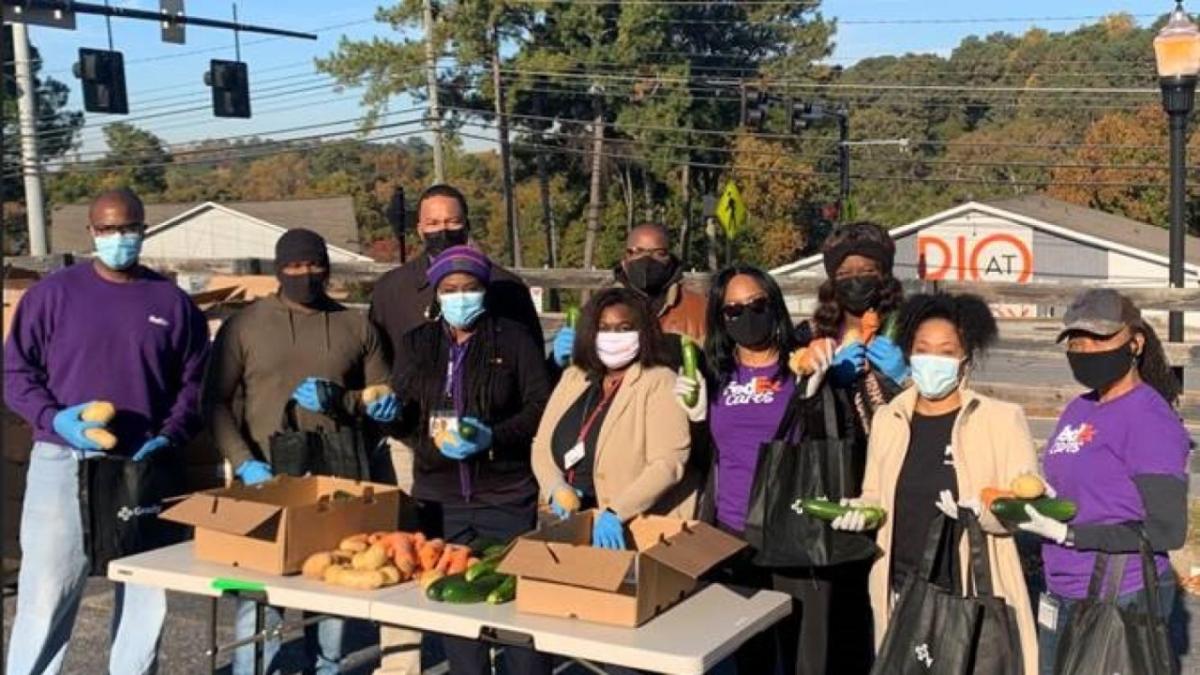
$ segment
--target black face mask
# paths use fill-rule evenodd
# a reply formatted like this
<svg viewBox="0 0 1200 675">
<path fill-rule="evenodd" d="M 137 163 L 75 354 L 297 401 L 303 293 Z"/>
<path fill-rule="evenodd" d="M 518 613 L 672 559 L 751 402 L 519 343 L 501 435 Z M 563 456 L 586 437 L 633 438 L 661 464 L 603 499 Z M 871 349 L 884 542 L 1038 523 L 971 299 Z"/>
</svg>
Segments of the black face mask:
<svg viewBox="0 0 1200 675">
<path fill-rule="evenodd" d="M 625 271 L 630 285 L 635 289 L 641 291 L 649 296 L 656 296 L 666 289 L 674 276 L 676 269 L 675 260 L 661 261 L 650 256 L 646 256 L 625 263 Z"/>
<path fill-rule="evenodd" d="M 738 345 L 749 348 L 762 346 L 768 343 L 771 339 L 774 326 L 774 319 L 765 308 L 760 312 L 756 312 L 748 308 L 735 319 L 725 318 L 725 326 L 730 336 Z"/>
<path fill-rule="evenodd" d="M 436 232 L 432 232 L 424 235 L 423 240 L 425 252 L 431 257 L 436 257 L 448 248 L 468 244 L 468 235 L 466 226 L 456 229 L 444 229 Z"/>
<path fill-rule="evenodd" d="M 325 298 L 325 288 L 328 277 L 327 273 L 311 273 L 307 274 L 295 275 L 278 274 L 282 295 L 289 300 L 298 304 L 308 306 L 316 305 Z"/>
<path fill-rule="evenodd" d="M 1111 351 L 1087 353 L 1069 351 L 1067 355 L 1069 364 L 1075 379 L 1086 388 L 1102 392 L 1127 374 L 1134 365 L 1135 361 L 1130 342 Z"/>
<path fill-rule="evenodd" d="M 835 281 L 834 290 L 835 298 L 840 306 L 845 310 L 855 315 L 861 315 L 876 305 L 879 297 L 881 282 L 880 277 L 869 275 L 845 278 Z"/>
</svg>

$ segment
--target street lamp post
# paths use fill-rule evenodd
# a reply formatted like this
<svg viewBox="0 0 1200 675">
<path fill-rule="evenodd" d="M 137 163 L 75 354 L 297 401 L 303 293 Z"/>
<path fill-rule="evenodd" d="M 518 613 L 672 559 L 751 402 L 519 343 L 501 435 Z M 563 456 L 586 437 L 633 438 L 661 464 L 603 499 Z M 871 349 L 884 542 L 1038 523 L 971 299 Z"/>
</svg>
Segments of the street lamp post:
<svg viewBox="0 0 1200 675">
<path fill-rule="evenodd" d="M 1186 133 L 1188 118 L 1193 108 L 1197 77 L 1200 72 L 1200 30 L 1188 17 L 1182 6 L 1182 0 L 1178 0 L 1168 22 L 1154 40 L 1157 67 L 1163 99 L 1163 107 L 1169 118 L 1169 147 L 1170 193 L 1169 280 L 1171 287 L 1183 288 L 1186 232 L 1184 221 L 1184 213 L 1186 194 Z M 1182 312 L 1172 311 L 1169 316 L 1168 338 L 1172 342 L 1182 342 L 1184 338 L 1184 321 Z"/>
</svg>

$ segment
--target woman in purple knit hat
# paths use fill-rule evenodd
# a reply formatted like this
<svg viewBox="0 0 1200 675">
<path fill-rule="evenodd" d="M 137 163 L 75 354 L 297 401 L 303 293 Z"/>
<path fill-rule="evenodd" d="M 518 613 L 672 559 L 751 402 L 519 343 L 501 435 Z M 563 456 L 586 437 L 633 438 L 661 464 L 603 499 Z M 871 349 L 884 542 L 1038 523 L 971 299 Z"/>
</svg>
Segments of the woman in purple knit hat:
<svg viewBox="0 0 1200 675">
<path fill-rule="evenodd" d="M 531 444 L 551 389 L 543 355 L 523 325 L 485 312 L 483 299 L 491 276 L 491 262 L 482 252 L 462 244 L 446 249 L 431 263 L 426 276 L 436 291 L 435 318 L 404 335 L 395 355 L 394 388 L 403 403 L 399 424 L 400 434 L 415 451 L 413 494 L 424 534 L 454 543 L 469 543 L 474 539 L 508 540 L 536 526 L 538 487 L 530 465 Z M 487 644 L 443 635 L 451 673 L 471 675 L 492 672 Z M 550 673 L 550 660 L 530 650 L 506 648 L 507 673 Z"/>
</svg>

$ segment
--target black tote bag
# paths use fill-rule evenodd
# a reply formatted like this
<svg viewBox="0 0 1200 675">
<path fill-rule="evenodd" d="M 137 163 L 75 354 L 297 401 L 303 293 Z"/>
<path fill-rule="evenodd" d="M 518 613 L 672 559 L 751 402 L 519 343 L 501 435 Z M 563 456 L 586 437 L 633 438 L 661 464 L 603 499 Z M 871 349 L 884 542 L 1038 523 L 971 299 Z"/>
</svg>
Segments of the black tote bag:
<svg viewBox="0 0 1200 675">
<path fill-rule="evenodd" d="M 854 436 L 839 424 L 835 395 L 829 384 L 822 384 L 820 397 L 803 398 L 804 383 L 800 382 L 774 438 L 761 445 L 750 497 L 744 536 L 756 552 L 754 564 L 766 567 L 821 567 L 873 558 L 879 552 L 871 534 L 834 531 L 826 522 L 799 511 L 797 501 L 807 498 L 821 498 L 835 501 L 860 494 L 864 460 L 856 448 Z M 821 429 L 806 429 L 806 420 L 815 416 Z"/>
<path fill-rule="evenodd" d="M 85 551 L 89 561 L 89 573 L 93 576 L 106 576 L 109 562 L 119 558 L 156 549 L 183 541 L 188 537 L 188 528 L 159 518 L 164 501 L 184 493 L 183 469 L 179 460 L 164 451 L 139 462 L 120 456 L 102 456 L 79 462 L 79 499 Z"/>
<path fill-rule="evenodd" d="M 1021 655 L 1014 617 L 992 592 L 988 554 L 974 514 L 960 509 L 960 518 L 968 530 L 970 554 L 967 592 L 963 594 L 960 574 L 950 573 L 952 588 L 945 588 L 932 581 L 938 577 L 938 565 L 953 565 L 957 549 L 955 521 L 942 515 L 931 524 L 920 572 L 906 581 L 889 621 L 888 628 L 872 670 L 871 675 L 995 675 L 1021 672 Z M 983 646 L 985 639 L 996 643 Z"/>
<path fill-rule="evenodd" d="M 1116 673 L 1123 675 L 1163 675 L 1176 672 L 1165 620 L 1159 614 L 1158 576 L 1153 555 L 1143 534 L 1139 554 L 1142 564 L 1143 588 L 1137 603 L 1127 608 L 1118 607 L 1117 601 L 1128 555 L 1121 555 L 1107 590 L 1103 588 L 1110 555 L 1098 552 L 1086 599 L 1075 606 L 1059 640 L 1055 668 L 1055 675 L 1086 675 Z"/>
<path fill-rule="evenodd" d="M 295 414 L 295 401 L 289 401 L 285 407 L 280 431 L 270 437 L 270 462 L 275 473 L 296 476 L 311 474 L 359 480 L 369 480 L 371 476 L 371 455 L 361 426 L 335 421 L 332 429 L 320 428 L 308 431 L 299 430 Z"/>
</svg>

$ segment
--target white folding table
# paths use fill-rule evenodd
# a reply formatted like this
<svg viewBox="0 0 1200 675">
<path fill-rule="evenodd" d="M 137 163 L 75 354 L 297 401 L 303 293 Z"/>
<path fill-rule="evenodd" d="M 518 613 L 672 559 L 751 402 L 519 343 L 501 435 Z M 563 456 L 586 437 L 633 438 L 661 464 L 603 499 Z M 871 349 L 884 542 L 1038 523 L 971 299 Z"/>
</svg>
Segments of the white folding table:
<svg viewBox="0 0 1200 675">
<path fill-rule="evenodd" d="M 135 583 L 213 598 L 213 613 L 209 650 L 213 667 L 216 661 L 215 602 L 224 592 L 213 583 L 218 580 L 233 580 L 260 595 L 270 605 L 386 624 L 510 645 L 529 646 L 542 652 L 601 663 L 682 675 L 699 675 L 723 660 L 749 639 L 790 614 L 790 596 L 772 590 L 743 591 L 716 584 L 706 586 L 680 604 L 637 628 L 624 628 L 583 621 L 516 613 L 513 603 L 501 605 L 475 604 L 459 605 L 429 601 L 415 582 L 376 591 L 355 591 L 296 576 L 276 576 L 194 559 L 190 542 L 113 561 L 108 568 L 110 580 Z"/>
</svg>

